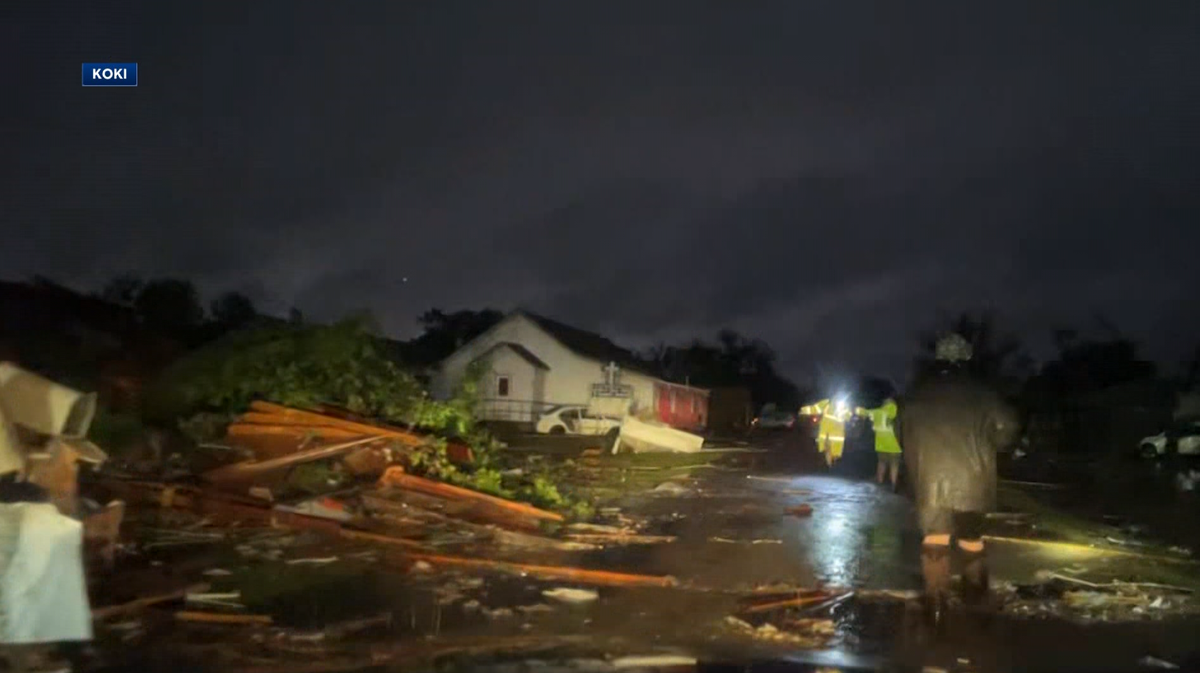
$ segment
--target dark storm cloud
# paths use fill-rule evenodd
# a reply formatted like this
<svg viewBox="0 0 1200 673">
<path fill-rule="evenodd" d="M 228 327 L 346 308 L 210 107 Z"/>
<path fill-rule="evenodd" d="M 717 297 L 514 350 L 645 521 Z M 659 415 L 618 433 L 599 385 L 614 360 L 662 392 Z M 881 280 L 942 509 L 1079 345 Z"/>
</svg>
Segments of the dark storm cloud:
<svg viewBox="0 0 1200 673">
<path fill-rule="evenodd" d="M 1189 253 L 1200 244 L 1196 121 L 1200 116 L 1200 11 L 1191 3 L 748 3 L 355 3 L 200 3 L 188 9 L 129 5 L 114 18 L 103 4 L 14 23 L 3 35 L 29 61 L 0 137 L 14 151 L 4 163 L 0 192 L 8 221 L 29 227 L 0 257 L 12 276 L 37 271 L 87 285 L 125 269 L 194 276 L 210 289 L 245 286 L 273 307 L 296 303 L 312 316 L 370 307 L 397 333 L 428 306 L 527 305 L 640 345 L 735 327 L 769 339 L 790 372 L 859 367 L 901 376 L 916 333 L 944 310 L 989 306 L 1029 337 L 1104 313 L 1164 357 L 1175 356 L 1200 333 L 1187 291 L 1196 284 Z M 79 61 L 139 60 L 143 81 L 137 90 L 89 90 L 72 84 Z"/>
</svg>

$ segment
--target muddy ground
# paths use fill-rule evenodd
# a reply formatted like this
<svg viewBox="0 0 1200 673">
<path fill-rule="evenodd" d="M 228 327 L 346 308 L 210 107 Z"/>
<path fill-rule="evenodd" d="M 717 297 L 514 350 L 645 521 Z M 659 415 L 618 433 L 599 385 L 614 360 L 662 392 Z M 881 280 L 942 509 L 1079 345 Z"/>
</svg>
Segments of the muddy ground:
<svg viewBox="0 0 1200 673">
<path fill-rule="evenodd" d="M 824 665 L 852 669 L 920 670 L 929 664 L 951 670 L 1142 670 L 1158 661 L 1194 667 L 1200 626 L 1189 591 L 1200 588 L 1200 569 L 1186 552 L 1178 502 L 1166 496 L 1157 514 L 1140 506 L 1138 523 L 1105 517 L 1109 494 L 1087 498 L 1067 483 L 1006 484 L 1002 514 L 994 518 L 990 548 L 997 603 L 992 611 L 957 609 L 945 634 L 933 634 L 921 625 L 914 595 L 919 586 L 919 538 L 910 501 L 870 482 L 874 455 L 854 451 L 832 474 L 820 467 L 810 444 L 792 432 L 757 437 L 739 451 L 692 457 L 603 457 L 565 467 L 584 475 L 606 522 L 636 523 L 642 534 L 674 538 L 668 542 L 538 554 L 501 549 L 473 550 L 485 557 L 674 577 L 678 585 L 667 588 L 601 587 L 486 571 L 448 571 L 377 546 L 329 541 L 316 533 L 254 530 L 192 545 L 140 549 L 107 578 L 107 601 L 144 594 L 152 583 L 208 582 L 210 593 L 237 593 L 237 611 L 271 618 L 271 625 L 193 624 L 172 618 L 179 606 L 142 611 L 102 624 L 90 658 L 111 670 L 331 671 L 368 669 L 492 668 L 524 670 L 567 661 L 573 669 L 624 670 L 648 664 L 628 656 L 674 656 L 658 663 L 700 662 L 700 667 L 786 661 L 797 671 Z M 822 586 L 836 600 L 747 612 L 748 605 Z M 134 527 L 204 530 L 185 515 L 146 514 Z M 1156 584 L 1110 590 L 1112 580 Z M 1155 516 L 1166 532 L 1156 539 Z"/>
</svg>

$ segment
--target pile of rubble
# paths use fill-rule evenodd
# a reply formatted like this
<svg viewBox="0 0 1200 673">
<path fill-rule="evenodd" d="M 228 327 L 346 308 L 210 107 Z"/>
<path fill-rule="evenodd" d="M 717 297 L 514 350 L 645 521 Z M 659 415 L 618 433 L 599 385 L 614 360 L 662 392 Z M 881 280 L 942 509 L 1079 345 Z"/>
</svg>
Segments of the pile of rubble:
<svg viewBox="0 0 1200 673">
<path fill-rule="evenodd" d="M 998 583 L 995 589 L 996 596 L 1005 613 L 1022 617 L 1037 618 L 1055 617 L 1081 622 L 1113 622 L 1154 621 L 1196 614 L 1200 609 L 1194 598 L 1194 590 L 1188 587 L 1149 582 L 1130 582 L 1115 580 L 1107 582 L 1092 582 L 1063 573 L 1045 571 L 1038 573 L 1038 582 L 1031 584 Z"/>
<path fill-rule="evenodd" d="M 542 600 L 564 604 L 596 599 L 595 586 L 662 587 L 675 585 L 673 578 L 579 567 L 577 554 L 613 545 L 658 543 L 670 538 L 643 535 L 625 519 L 570 524 L 562 514 L 413 474 L 413 457 L 439 439 L 328 407 L 300 409 L 259 401 L 227 427 L 224 455 L 240 458 L 197 474 L 185 473 L 163 480 L 112 469 L 98 470 L 80 485 L 80 466 L 105 464 L 107 454 L 85 438 L 96 411 L 96 395 L 77 391 L 8 364 L 0 364 L 0 487 L 0 571 L 7 590 L 15 588 L 31 596 L 24 602 L 0 599 L 2 642 L 10 644 L 93 640 L 93 625 L 104 638 L 129 643 L 149 634 L 167 619 L 178 627 L 209 629 L 242 626 L 250 630 L 225 632 L 221 638 L 247 639 L 230 666 L 244 666 L 248 650 L 269 650 L 271 659 L 296 665 L 295 655 L 306 648 L 321 651 L 324 668 L 368 665 L 386 655 L 378 652 L 340 662 L 337 642 L 388 624 L 394 613 L 329 620 L 314 632 L 274 623 L 271 613 L 243 595 L 263 582 L 252 575 L 266 568 L 268 583 L 292 570 L 317 569 L 320 576 L 370 569 L 406 577 L 443 575 L 436 591 L 444 591 L 453 578 L 482 573 L 550 581 Z M 450 441 L 444 451 L 452 463 L 468 467 L 474 459 L 470 446 Z M 488 608 L 460 591 L 458 602 L 491 619 L 511 608 Z M 15 568 L 29 569 L 24 584 L 14 580 Z M 301 472 L 309 476 L 302 488 L 296 482 Z"/>
<path fill-rule="evenodd" d="M 425 445 L 430 439 L 407 429 L 377 423 L 334 408 L 306 410 L 257 401 L 228 428 L 227 443 L 250 454 L 249 459 L 227 464 L 199 475 L 198 483 L 168 483 L 131 479 L 106 479 L 99 486 L 130 503 L 191 511 L 212 521 L 316 531 L 341 540 L 371 543 L 395 551 L 408 561 L 459 568 L 493 569 L 589 583 L 663 586 L 672 579 L 519 562 L 523 552 L 577 552 L 639 538 L 629 527 L 567 523 L 561 514 L 408 473 L 407 452 Z M 322 493 L 294 492 L 287 479 L 292 471 L 314 464 L 324 464 L 329 483 Z M 451 461 L 468 465 L 473 457 L 469 447 L 451 442 L 446 449 Z M 482 547 L 499 547 L 480 554 Z"/>
</svg>

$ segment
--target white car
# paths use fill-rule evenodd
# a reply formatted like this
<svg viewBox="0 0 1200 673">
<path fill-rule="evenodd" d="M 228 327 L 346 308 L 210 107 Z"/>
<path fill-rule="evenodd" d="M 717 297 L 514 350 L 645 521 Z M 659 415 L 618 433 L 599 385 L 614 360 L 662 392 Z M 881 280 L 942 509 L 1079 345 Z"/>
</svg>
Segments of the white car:
<svg viewBox="0 0 1200 673">
<path fill-rule="evenodd" d="M 796 424 L 796 414 L 780 409 L 773 403 L 768 403 L 762 409 L 759 416 L 752 420 L 752 427 L 759 429 L 793 429 Z"/>
<path fill-rule="evenodd" d="M 588 415 L 586 406 L 578 405 L 567 405 L 553 408 L 538 419 L 534 430 L 540 434 L 604 435 L 614 434 L 618 432 L 621 424 L 621 419 Z"/>
<path fill-rule="evenodd" d="M 1171 454 L 1188 455 L 1200 455 L 1200 421 L 1192 420 L 1177 423 L 1157 435 L 1149 436 L 1142 439 L 1139 444 L 1139 452 L 1143 457 L 1154 458 Z"/>
</svg>

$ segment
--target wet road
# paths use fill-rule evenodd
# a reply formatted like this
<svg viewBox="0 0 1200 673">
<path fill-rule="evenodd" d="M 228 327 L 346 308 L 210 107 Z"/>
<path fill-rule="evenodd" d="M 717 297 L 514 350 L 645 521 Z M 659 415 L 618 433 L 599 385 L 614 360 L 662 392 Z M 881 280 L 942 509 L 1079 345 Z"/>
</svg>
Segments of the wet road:
<svg viewBox="0 0 1200 673">
<path fill-rule="evenodd" d="M 586 587 L 513 575 L 414 569 L 400 572 L 367 561 L 310 568 L 276 563 L 258 566 L 243 588 L 250 610 L 273 615 L 280 626 L 315 629 L 333 621 L 383 612 L 394 618 L 381 643 L 453 645 L 471 638 L 572 639 L 564 657 L 639 654 L 671 647 L 701 661 L 737 664 L 740 670 L 757 661 L 834 665 L 842 670 L 920 670 L 928 664 L 951 670 L 998 671 L 1134 671 L 1147 654 L 1179 664 L 1185 671 L 1195 662 L 1196 621 L 1171 620 L 1081 625 L 1055 619 L 1018 619 L 991 613 L 956 613 L 939 639 L 921 626 L 912 602 L 869 598 L 870 589 L 910 590 L 919 588 L 919 537 L 910 500 L 871 483 L 873 453 L 851 453 L 832 475 L 824 470 L 812 449 L 793 435 L 780 435 L 758 445 L 771 448 L 744 467 L 714 466 L 693 469 L 686 477 L 667 469 L 657 487 L 614 502 L 627 517 L 647 522 L 646 533 L 677 536 L 674 542 L 570 554 L 542 562 L 676 577 L 681 586 L 661 589 L 595 588 L 596 598 L 575 604 L 556 601 L 542 593 L 548 589 Z M 1037 569 L 1109 565 L 1115 576 L 1128 577 L 1142 569 L 1085 549 L 1047 552 L 1037 547 L 995 545 L 989 550 L 996 580 L 1028 580 Z M 822 585 L 859 591 L 852 600 L 812 613 L 768 613 L 750 617 L 739 609 L 748 592 L 769 587 L 810 588 Z M 764 624 L 791 633 L 798 618 L 831 621 L 837 634 L 823 643 L 762 637 Z M 130 670 L 180 670 L 164 661 Z M 800 504 L 812 506 L 808 517 L 788 513 Z M 444 669 L 478 669 L 477 661 Z M 658 474 L 657 468 L 643 466 L 644 474 Z"/>
<path fill-rule="evenodd" d="M 800 587 L 831 586 L 857 590 L 919 590 L 919 536 L 911 500 L 872 483 L 873 455 L 851 457 L 831 475 L 794 439 L 784 438 L 750 470 L 715 468 L 697 470 L 676 485 L 626 499 L 625 510 L 652 519 L 651 532 L 678 535 L 676 543 L 598 552 L 584 562 L 674 576 L 694 591 L 602 593 L 602 600 L 587 611 L 586 627 L 593 632 L 611 632 L 634 638 L 654 634 L 654 642 L 688 643 L 694 647 L 732 647 L 744 654 L 755 647 L 730 635 L 725 619 L 736 610 L 736 597 L 767 584 Z M 946 633 L 936 640 L 919 623 L 912 604 L 861 602 L 832 610 L 841 635 L 835 650 L 852 664 L 871 667 L 891 663 L 947 665 L 966 657 L 977 670 L 1138 670 L 1137 660 L 1149 654 L 1180 662 L 1195 656 L 1194 633 L 1200 633 L 1196 620 L 1081 625 L 1053 619 L 1019 619 L 990 614 L 957 614 Z M 1085 549 L 1074 551 L 992 543 L 989 550 L 995 582 L 1030 582 L 1037 571 L 1068 566 L 1105 569 L 1125 578 L 1145 569 L 1127 559 L 1113 559 Z M 801 503 L 812 506 L 812 515 L 798 518 L 787 512 Z"/>
<path fill-rule="evenodd" d="M 634 562 L 641 572 L 669 574 L 694 585 L 717 589 L 744 590 L 767 584 L 878 589 L 915 589 L 920 586 L 918 533 L 911 501 L 863 477 L 873 475 L 874 455 L 850 454 L 832 473 L 821 464 L 811 445 L 794 432 L 759 437 L 754 444 L 768 452 L 753 456 L 747 469 L 716 467 L 694 470 L 686 482 L 629 498 L 624 507 L 657 521 L 656 530 L 679 536 L 675 543 L 637 550 L 620 550 L 618 554 L 638 554 L 638 558 L 615 562 Z M 804 504 L 812 508 L 811 516 L 788 514 Z"/>
<path fill-rule="evenodd" d="M 691 585 L 724 590 L 747 590 L 761 585 L 778 583 L 799 586 L 831 585 L 840 587 L 905 589 L 919 587 L 919 568 L 915 565 L 919 541 L 909 500 L 870 483 L 823 475 L 790 475 L 773 472 L 724 471 L 711 469 L 695 471 L 701 475 L 684 483 L 682 492 L 653 493 L 633 499 L 626 507 L 655 521 L 653 532 L 678 536 L 676 543 L 604 552 L 605 562 L 636 567 L 642 572 L 673 575 Z M 802 517 L 787 513 L 801 505 L 811 505 L 812 515 Z"/>
</svg>

